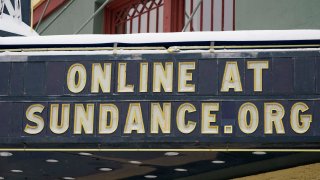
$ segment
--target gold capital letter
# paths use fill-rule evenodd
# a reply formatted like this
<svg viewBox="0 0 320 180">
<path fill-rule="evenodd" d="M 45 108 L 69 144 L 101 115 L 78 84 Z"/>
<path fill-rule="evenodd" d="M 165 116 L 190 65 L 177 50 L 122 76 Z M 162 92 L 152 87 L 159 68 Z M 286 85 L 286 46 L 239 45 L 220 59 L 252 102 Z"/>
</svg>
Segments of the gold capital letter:
<svg viewBox="0 0 320 180">
<path fill-rule="evenodd" d="M 192 81 L 192 73 L 189 73 L 186 71 L 190 70 L 194 70 L 195 68 L 195 62 L 179 62 L 178 79 L 178 92 L 195 92 L 195 85 L 193 84 L 187 84 L 187 81 Z"/>
<path fill-rule="evenodd" d="M 262 70 L 264 69 L 268 69 L 269 67 L 268 61 L 248 61 L 247 64 L 247 68 L 249 69 L 253 69 L 254 71 L 254 91 L 257 92 L 262 92 L 262 83 L 263 85 L 262 76 Z"/>
<path fill-rule="evenodd" d="M 81 64 L 78 63 L 74 64 L 69 68 L 67 76 L 67 85 L 69 90 L 74 93 L 78 93 L 82 91 L 84 88 L 86 84 L 86 77 L 87 79 L 86 71 L 85 67 Z M 78 74 L 78 80 L 76 83 L 76 74 Z"/>
<path fill-rule="evenodd" d="M 219 111 L 219 103 L 203 103 L 202 106 L 202 127 L 201 132 L 204 134 L 218 134 L 219 126 L 214 125 L 216 126 L 211 125 L 211 123 L 215 123 L 216 121 L 216 114 L 211 114 L 211 111 Z"/>
<path fill-rule="evenodd" d="M 181 132 L 185 134 L 191 133 L 195 128 L 196 126 L 196 122 L 192 121 L 188 121 L 186 125 L 185 122 L 185 116 L 186 112 L 187 112 L 191 113 L 196 111 L 196 109 L 194 105 L 189 103 L 185 103 L 180 105 L 177 111 L 177 115 L 176 119 L 177 123 L 177 126 L 180 131 Z"/>
<path fill-rule="evenodd" d="M 305 103 L 301 102 L 298 102 L 294 104 L 291 109 L 290 122 L 292 128 L 296 133 L 301 134 L 307 132 L 310 127 L 310 123 L 312 122 L 312 115 L 308 114 L 309 115 L 300 115 L 300 119 L 299 117 L 299 113 L 300 111 L 303 112 L 307 111 L 309 108 Z M 300 124 L 301 122 L 301 126 Z"/>
<path fill-rule="evenodd" d="M 99 86 L 101 87 L 102 91 L 102 92 L 106 93 L 110 92 L 111 80 L 111 69 L 112 64 L 110 63 L 104 63 L 104 69 L 102 70 L 100 63 L 93 63 L 92 66 L 92 75 L 91 92 L 94 93 L 98 93 L 99 91 Z"/>
<path fill-rule="evenodd" d="M 100 104 L 99 119 L 99 134 L 110 134 L 116 131 L 117 127 L 118 127 L 119 115 L 119 111 L 117 107 L 113 104 Z M 108 126 L 108 112 L 110 113 L 110 119 L 109 117 L 110 122 Z"/>
<path fill-rule="evenodd" d="M 233 88 L 235 92 L 242 92 L 242 87 L 241 80 L 237 63 L 236 61 L 230 61 L 226 62 L 221 88 L 221 92 L 229 92 L 229 89 Z"/>
<path fill-rule="evenodd" d="M 281 104 L 277 103 L 265 103 L 264 106 L 264 118 L 265 124 L 264 131 L 265 129 L 265 134 L 271 134 L 273 133 L 273 129 L 272 125 L 274 124 L 275 125 L 276 133 L 279 134 L 284 134 L 285 132 L 284 127 L 282 121 L 283 116 L 284 118 L 285 112 L 284 108 Z"/>
<path fill-rule="evenodd" d="M 27 110 L 26 111 L 26 118 L 30 121 L 36 124 L 37 125 L 33 126 L 28 124 L 26 124 L 24 131 L 29 134 L 37 134 L 41 132 L 43 130 L 44 126 L 44 121 L 42 117 L 38 115 L 35 114 L 38 113 L 42 113 L 44 106 L 40 104 L 34 104 L 30 106 L 29 106 Z"/>
<path fill-rule="evenodd" d="M 94 115 L 94 104 L 87 104 L 86 110 L 83 105 L 84 104 L 75 104 L 74 117 L 74 134 L 81 134 L 82 130 L 82 126 L 83 127 L 85 134 L 93 134 Z"/>
<path fill-rule="evenodd" d="M 238 121 L 239 127 L 243 133 L 250 134 L 254 132 L 255 132 L 258 127 L 259 119 L 259 115 L 257 107 L 252 103 L 246 102 L 248 103 L 244 103 L 239 109 L 238 116 Z M 250 121 L 248 126 L 247 122 L 247 117 L 248 111 L 250 114 Z"/>
<path fill-rule="evenodd" d="M 147 92 L 148 90 L 148 63 L 140 63 L 140 84 L 139 91 L 142 92 Z"/>
<path fill-rule="evenodd" d="M 154 64 L 153 71 L 153 92 L 161 92 L 161 86 L 162 86 L 165 92 L 172 92 L 173 74 L 173 63 L 171 62 L 166 62 L 165 65 L 165 71 L 162 65 L 163 64 L 159 62 L 155 62 Z"/>
<path fill-rule="evenodd" d="M 137 131 L 138 134 L 142 133 L 146 133 L 145 132 L 141 107 L 140 103 L 130 103 L 126 119 L 126 121 L 124 129 L 124 133 L 127 134 L 131 134 L 133 130 Z"/>
<path fill-rule="evenodd" d="M 167 134 L 170 133 L 171 115 L 171 103 L 163 103 L 163 109 L 162 111 L 161 107 L 159 103 L 151 103 L 151 133 L 157 134 L 159 125 L 163 133 Z"/>
<path fill-rule="evenodd" d="M 50 113 L 50 128 L 53 133 L 57 134 L 61 134 L 65 132 L 66 132 L 69 127 L 70 106 L 70 104 L 62 104 L 61 117 L 61 121 L 59 125 L 59 104 L 51 104 Z"/>
<path fill-rule="evenodd" d="M 118 66 L 118 92 L 134 92 L 134 85 L 126 84 L 127 74 L 127 63 L 119 63 Z"/>
</svg>

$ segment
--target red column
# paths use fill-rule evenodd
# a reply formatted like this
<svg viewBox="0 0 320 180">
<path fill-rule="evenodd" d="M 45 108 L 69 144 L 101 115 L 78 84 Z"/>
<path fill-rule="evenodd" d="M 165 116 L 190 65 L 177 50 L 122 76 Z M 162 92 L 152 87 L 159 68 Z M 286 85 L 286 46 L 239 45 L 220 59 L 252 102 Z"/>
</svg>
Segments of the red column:
<svg viewBox="0 0 320 180">
<path fill-rule="evenodd" d="M 163 31 L 166 32 L 178 32 L 182 31 L 184 24 L 184 13 L 185 7 L 184 0 L 164 0 L 164 16 L 163 21 L 164 19 L 163 26 Z"/>
<path fill-rule="evenodd" d="M 104 28 L 105 34 L 112 34 L 113 31 L 112 31 L 114 28 L 114 24 L 112 20 L 112 13 L 110 8 L 106 7 L 104 10 Z"/>
</svg>

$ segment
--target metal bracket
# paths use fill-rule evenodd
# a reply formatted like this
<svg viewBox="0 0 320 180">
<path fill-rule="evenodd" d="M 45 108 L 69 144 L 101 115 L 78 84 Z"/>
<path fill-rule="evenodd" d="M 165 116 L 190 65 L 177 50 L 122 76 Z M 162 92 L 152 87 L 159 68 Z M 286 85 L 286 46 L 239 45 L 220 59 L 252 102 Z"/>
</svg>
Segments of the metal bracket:
<svg viewBox="0 0 320 180">
<path fill-rule="evenodd" d="M 170 47 L 166 50 L 170 53 L 176 53 L 180 52 L 180 50 L 178 46 L 172 46 Z"/>
<path fill-rule="evenodd" d="M 113 48 L 113 54 L 117 54 L 117 44 L 119 43 L 114 43 Z"/>
<path fill-rule="evenodd" d="M 209 51 L 210 53 L 214 53 L 215 49 L 214 50 L 215 45 L 214 47 L 215 42 L 210 42 L 210 47 Z"/>
<path fill-rule="evenodd" d="M 21 0 L 15 0 L 14 3 L 14 7 L 11 1 L 9 0 L 1 0 L 0 3 L 1 1 L 0 8 L 0 17 L 1 17 L 3 13 L 4 15 L 4 11 L 5 5 L 8 12 L 8 15 L 13 17 L 14 18 L 19 20 L 22 21 L 21 8 Z"/>
</svg>

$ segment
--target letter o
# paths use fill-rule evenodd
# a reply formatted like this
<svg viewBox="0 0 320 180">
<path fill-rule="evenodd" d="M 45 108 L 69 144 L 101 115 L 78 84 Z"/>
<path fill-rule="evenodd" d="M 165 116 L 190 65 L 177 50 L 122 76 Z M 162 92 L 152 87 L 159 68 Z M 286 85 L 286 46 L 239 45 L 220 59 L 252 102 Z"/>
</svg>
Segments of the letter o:
<svg viewBox="0 0 320 180">
<path fill-rule="evenodd" d="M 86 70 L 84 66 L 81 64 L 77 63 L 75 64 L 74 64 L 69 68 L 67 78 L 67 85 L 69 90 L 74 93 L 78 93 L 82 91 L 84 88 L 86 84 L 86 79 L 87 75 L 86 74 Z M 78 74 L 78 80 L 76 83 L 76 74 Z"/>
<path fill-rule="evenodd" d="M 239 127 L 243 133 L 250 134 L 252 133 L 257 129 L 259 121 L 259 115 L 258 111 L 256 107 L 253 103 L 249 103 L 248 101 L 248 103 L 244 103 L 239 109 L 238 116 L 238 121 Z M 247 117 L 248 111 L 250 114 L 250 122 L 251 123 L 247 124 Z"/>
</svg>

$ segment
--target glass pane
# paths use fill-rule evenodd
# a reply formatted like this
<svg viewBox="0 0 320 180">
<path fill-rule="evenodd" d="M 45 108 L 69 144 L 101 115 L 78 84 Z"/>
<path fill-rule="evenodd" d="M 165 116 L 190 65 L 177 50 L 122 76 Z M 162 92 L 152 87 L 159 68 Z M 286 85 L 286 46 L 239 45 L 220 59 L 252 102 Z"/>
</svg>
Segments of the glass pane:
<svg viewBox="0 0 320 180">
<path fill-rule="evenodd" d="M 203 3 L 203 19 L 204 17 L 203 22 L 203 31 L 210 31 L 211 29 L 211 16 L 212 18 L 211 11 L 211 7 L 212 5 L 211 0 L 204 0 Z"/>
<path fill-rule="evenodd" d="M 149 32 L 156 32 L 156 9 L 152 9 L 154 10 L 150 11 L 150 19 L 149 28 Z"/>
<path fill-rule="evenodd" d="M 137 17 L 133 19 L 132 22 L 132 33 L 138 33 L 138 18 Z"/>
<path fill-rule="evenodd" d="M 147 13 L 145 13 L 141 16 L 141 20 L 140 31 L 142 33 L 146 33 L 147 31 Z"/>
<path fill-rule="evenodd" d="M 222 20 L 221 22 L 222 18 L 222 0 L 214 0 L 214 15 L 213 13 L 214 19 L 214 31 L 221 31 L 222 27 L 221 29 L 222 22 L 221 24 Z"/>
<path fill-rule="evenodd" d="M 225 0 L 224 17 L 225 15 L 224 20 L 224 30 L 233 30 L 233 0 Z"/>
<path fill-rule="evenodd" d="M 159 18 L 158 25 L 159 23 L 158 28 L 158 32 L 163 32 L 163 7 L 162 5 L 159 9 Z"/>
</svg>

